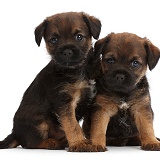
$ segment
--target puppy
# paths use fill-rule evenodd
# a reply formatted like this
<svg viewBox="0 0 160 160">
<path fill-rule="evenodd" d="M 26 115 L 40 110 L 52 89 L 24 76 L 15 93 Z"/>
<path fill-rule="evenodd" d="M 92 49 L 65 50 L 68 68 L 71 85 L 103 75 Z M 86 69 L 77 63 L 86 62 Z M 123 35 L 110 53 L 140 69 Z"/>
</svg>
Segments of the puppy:
<svg viewBox="0 0 160 160">
<path fill-rule="evenodd" d="M 46 67 L 42 69 L 35 79 L 31 84 L 24 94 L 22 101 L 14 117 L 14 121 L 12 133 L 0 142 L 0 148 L 12 148 L 20 145 L 25 148 L 46 149 L 61 149 L 65 148 L 67 139 L 69 146 L 69 151 L 86 151 L 89 145 L 87 140 L 85 138 L 78 122 L 86 111 L 86 105 L 95 97 L 95 92 L 94 81 L 90 81 L 90 74 L 89 57 L 92 57 L 92 37 L 98 39 L 102 25 L 98 19 L 81 12 L 80 13 L 74 12 L 67 12 L 54 15 L 45 19 L 35 30 L 35 37 L 36 43 L 40 46 L 42 37 L 44 38 L 48 52 L 51 56 L 52 59 Z"/>
<path fill-rule="evenodd" d="M 93 145 L 92 151 L 106 151 L 106 144 L 109 145 L 121 146 L 128 145 L 141 145 L 142 150 L 160 150 L 160 142 L 156 139 L 153 128 L 153 114 L 151 106 L 148 82 L 145 74 L 148 66 L 151 71 L 156 65 L 159 59 L 160 55 L 160 50 L 155 46 L 146 38 L 141 38 L 134 34 L 126 33 L 120 33 L 116 34 L 112 33 L 106 37 L 102 39 L 97 41 L 95 45 L 95 54 L 101 54 L 103 58 L 99 62 L 101 70 L 101 74 L 96 81 L 97 93 L 96 100 L 93 106 L 92 111 L 84 120 L 83 129 L 87 137 L 90 138 Z M 105 140 L 107 135 L 107 141 Z"/>
</svg>

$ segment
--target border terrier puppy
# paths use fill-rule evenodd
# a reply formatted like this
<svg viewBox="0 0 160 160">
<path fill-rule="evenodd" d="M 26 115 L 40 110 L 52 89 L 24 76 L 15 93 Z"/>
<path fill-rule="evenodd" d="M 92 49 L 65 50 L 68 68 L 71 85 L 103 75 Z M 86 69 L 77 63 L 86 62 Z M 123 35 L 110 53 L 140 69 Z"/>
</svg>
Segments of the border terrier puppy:
<svg viewBox="0 0 160 160">
<path fill-rule="evenodd" d="M 90 68 L 88 64 L 89 60 L 88 58 L 92 56 L 92 37 L 98 39 L 102 25 L 98 19 L 82 12 L 68 12 L 54 15 L 45 19 L 35 30 L 35 39 L 39 47 L 43 36 L 47 49 L 52 58 L 48 65 L 43 69 L 40 72 L 24 94 L 22 101 L 14 117 L 13 132 L 2 141 L 0 141 L 0 148 L 12 148 L 20 145 L 25 148 L 46 149 L 64 149 L 66 145 L 66 138 L 69 145 L 69 151 L 86 151 L 89 145 L 87 140 L 85 139 L 80 126 L 77 121 L 80 120 L 83 115 L 86 111 L 86 105 L 95 95 L 94 82 L 89 80 Z"/>
<path fill-rule="evenodd" d="M 160 150 L 160 142 L 156 138 L 154 133 L 153 124 L 153 114 L 151 106 L 148 82 L 145 73 L 146 75 L 147 65 L 151 71 L 156 65 L 159 59 L 160 55 L 160 50 L 149 41 L 148 39 L 139 37 L 137 35 L 128 33 L 120 33 L 116 34 L 112 33 L 102 39 L 97 41 L 95 45 L 95 54 L 101 54 L 102 58 L 100 62 L 101 70 L 101 76 L 97 80 L 96 86 L 97 88 L 97 93 L 96 100 L 92 109 L 92 112 L 86 117 L 83 125 L 83 129 L 88 138 L 90 138 L 93 145 L 92 151 L 106 151 L 106 144 L 109 145 L 121 146 L 128 145 L 141 145 L 142 150 Z"/>
</svg>

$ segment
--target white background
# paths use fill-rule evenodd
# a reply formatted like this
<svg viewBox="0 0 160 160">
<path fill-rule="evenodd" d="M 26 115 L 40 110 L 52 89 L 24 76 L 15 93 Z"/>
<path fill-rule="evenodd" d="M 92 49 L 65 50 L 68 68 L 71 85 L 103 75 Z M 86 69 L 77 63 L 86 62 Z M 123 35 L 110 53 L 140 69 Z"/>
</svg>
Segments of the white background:
<svg viewBox="0 0 160 160">
<path fill-rule="evenodd" d="M 1 0 L 0 3 L 0 140 L 4 139 L 7 135 L 11 133 L 13 117 L 20 103 L 23 93 L 33 80 L 39 71 L 49 62 L 50 58 L 46 51 L 44 41 L 42 41 L 42 45 L 38 48 L 34 40 L 34 28 L 38 25 L 48 16 L 50 16 L 59 12 L 74 11 L 83 11 L 100 19 L 102 23 L 102 31 L 100 37 L 101 38 L 112 32 L 129 32 L 134 33 L 142 37 L 146 37 L 151 40 L 153 44 L 160 48 L 160 9 L 159 0 L 25 0 Z M 133 157 L 139 159 L 141 158 L 146 160 L 153 159 L 155 160 L 160 158 L 160 152 L 149 152 L 140 150 L 140 147 L 108 147 L 109 152 L 101 153 L 70 153 L 66 151 L 29 150 L 18 148 L 14 149 L 0 150 L 0 159 L 22 159 L 36 159 L 40 160 L 43 159 L 68 158 L 73 159 L 78 158 L 89 159 L 127 159 Z M 147 75 L 149 80 L 152 103 L 152 107 L 155 114 L 154 125 L 155 132 L 157 137 L 160 137 L 160 92 L 160 62 L 152 72 L 148 71 Z"/>
</svg>

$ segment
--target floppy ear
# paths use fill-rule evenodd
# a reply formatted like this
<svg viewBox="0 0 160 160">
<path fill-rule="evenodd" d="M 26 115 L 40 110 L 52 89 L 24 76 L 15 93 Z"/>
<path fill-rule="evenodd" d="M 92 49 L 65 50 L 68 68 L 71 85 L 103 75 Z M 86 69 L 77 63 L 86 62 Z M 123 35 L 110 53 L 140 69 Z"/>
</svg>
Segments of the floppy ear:
<svg viewBox="0 0 160 160">
<path fill-rule="evenodd" d="M 38 46 L 40 46 L 41 40 L 44 35 L 44 32 L 46 28 L 46 23 L 47 23 L 45 19 L 39 26 L 37 26 L 34 33 L 35 33 L 35 40 Z"/>
<path fill-rule="evenodd" d="M 97 41 L 94 46 L 94 52 L 99 55 L 102 54 L 103 50 L 104 47 L 109 43 L 111 35 L 115 33 L 112 33 L 107 36 Z"/>
<path fill-rule="evenodd" d="M 98 39 L 100 34 L 101 28 L 101 24 L 100 20 L 92 16 L 90 16 L 84 13 L 82 13 L 83 15 L 83 19 L 86 24 L 88 27 L 91 34 L 94 38 L 94 39 Z"/>
<path fill-rule="evenodd" d="M 160 50 L 155 46 L 148 40 L 147 39 L 144 45 L 147 55 L 147 62 L 150 70 L 152 70 L 156 65 L 157 64 L 160 57 Z"/>
<path fill-rule="evenodd" d="M 104 46 L 105 40 L 106 37 L 103 38 L 97 41 L 96 42 L 94 46 L 94 51 L 97 53 L 101 54 L 103 46 Z"/>
</svg>

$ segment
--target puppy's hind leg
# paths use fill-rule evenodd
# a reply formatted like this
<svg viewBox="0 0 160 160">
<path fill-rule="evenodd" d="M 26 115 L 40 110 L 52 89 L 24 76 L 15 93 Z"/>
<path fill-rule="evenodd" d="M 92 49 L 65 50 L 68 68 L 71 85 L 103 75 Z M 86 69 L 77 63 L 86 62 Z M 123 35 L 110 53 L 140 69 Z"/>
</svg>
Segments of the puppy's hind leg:
<svg viewBox="0 0 160 160">
<path fill-rule="evenodd" d="M 55 150 L 60 149 L 64 149 L 66 145 L 64 140 L 62 138 L 65 136 L 58 138 L 60 139 L 59 141 L 57 137 L 53 136 L 50 136 L 49 133 L 50 129 L 50 125 L 44 120 L 40 122 L 42 123 L 37 122 L 31 122 L 24 123 L 24 120 L 23 123 L 16 123 L 15 127 L 14 125 L 14 130 L 13 130 L 16 135 L 16 137 L 19 143 L 23 148 L 32 149 L 51 149 Z M 37 123 L 39 124 L 37 125 L 36 123 Z"/>
<path fill-rule="evenodd" d="M 58 140 L 51 138 L 47 138 L 49 139 L 45 139 L 40 142 L 35 148 L 36 149 L 45 149 L 58 150 L 65 149 L 66 145 L 63 140 Z"/>
<path fill-rule="evenodd" d="M 61 132 L 57 130 L 57 131 L 52 127 L 45 122 L 42 122 L 37 128 L 40 135 L 41 135 L 42 139 L 38 144 L 38 145 L 35 146 L 35 149 L 45 149 L 58 150 L 65 149 L 65 148 L 67 145 L 67 141 L 63 134 L 62 132 L 61 134 Z M 56 135 L 52 135 L 52 133 L 50 136 L 50 132 L 54 133 L 55 132 L 57 133 L 57 137 Z M 62 138 L 57 138 L 60 136 Z"/>
</svg>

